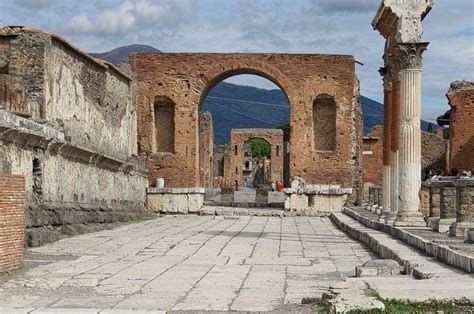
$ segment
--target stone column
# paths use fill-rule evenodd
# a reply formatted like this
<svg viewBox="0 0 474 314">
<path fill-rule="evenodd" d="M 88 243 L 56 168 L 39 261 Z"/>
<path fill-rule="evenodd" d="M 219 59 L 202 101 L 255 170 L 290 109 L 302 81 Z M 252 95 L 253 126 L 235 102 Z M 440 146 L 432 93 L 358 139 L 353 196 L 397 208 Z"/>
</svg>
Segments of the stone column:
<svg viewBox="0 0 474 314">
<path fill-rule="evenodd" d="M 391 99 L 391 109 L 390 114 L 391 118 L 390 137 L 390 213 L 386 214 L 386 223 L 393 224 L 398 211 L 399 197 L 399 139 L 400 113 L 400 82 L 398 78 L 398 70 L 394 70 L 393 75 Z"/>
<path fill-rule="evenodd" d="M 423 215 L 419 210 L 420 202 L 420 198 L 419 194 L 421 185 L 421 132 L 420 128 L 421 106 L 421 82 L 422 52 L 426 49 L 427 43 L 406 43 L 397 45 L 397 51 L 401 66 L 400 75 L 401 84 L 400 93 L 400 120 L 399 143 L 399 205 L 397 217 L 394 223 L 397 226 L 426 226 Z"/>
<path fill-rule="evenodd" d="M 381 68 L 379 71 L 383 77 L 384 85 L 384 118 L 383 141 L 383 146 L 382 189 L 382 210 L 381 221 L 385 222 L 386 215 L 390 213 L 391 191 L 391 167 L 390 163 L 391 147 L 391 126 L 392 94 L 392 85 L 389 68 Z"/>
</svg>

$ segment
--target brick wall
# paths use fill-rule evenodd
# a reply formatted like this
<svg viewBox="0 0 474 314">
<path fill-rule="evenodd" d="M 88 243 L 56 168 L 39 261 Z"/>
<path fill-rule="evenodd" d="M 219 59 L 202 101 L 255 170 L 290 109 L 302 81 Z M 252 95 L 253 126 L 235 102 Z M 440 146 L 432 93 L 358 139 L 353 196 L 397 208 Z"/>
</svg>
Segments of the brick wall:
<svg viewBox="0 0 474 314">
<path fill-rule="evenodd" d="M 353 160 L 359 157 L 354 152 L 354 134 L 359 131 L 354 128 L 355 101 L 354 93 L 357 82 L 355 74 L 355 62 L 352 56 L 333 55 L 279 54 L 186 54 L 161 53 L 159 54 L 132 54 L 130 64 L 137 75 L 137 107 L 139 155 L 147 161 L 149 173 L 149 183 L 153 185 L 156 177 L 164 177 L 167 187 L 187 187 L 200 185 L 199 172 L 199 160 L 200 152 L 198 123 L 200 106 L 209 92 L 215 85 L 229 77 L 241 74 L 255 74 L 271 80 L 281 88 L 288 98 L 291 110 L 290 122 L 291 132 L 290 140 L 291 146 L 289 167 L 290 177 L 297 176 L 305 178 L 308 184 L 338 184 L 344 187 L 352 187 L 356 164 Z M 158 96 L 167 96 L 177 105 L 175 109 L 175 153 L 170 156 L 160 156 L 153 148 L 154 138 L 153 100 Z M 324 94 L 334 98 L 336 105 L 336 120 L 335 149 L 331 151 L 318 151 L 314 149 L 314 140 L 312 111 L 315 98 Z"/>
<path fill-rule="evenodd" d="M 26 189 L 25 176 L 0 174 L 0 272 L 2 272 L 22 267 L 23 254 L 25 239 L 25 207 Z"/>
<path fill-rule="evenodd" d="M 450 149 L 450 167 L 460 170 L 474 170 L 474 82 L 458 81 L 452 83 L 447 94 L 451 108 L 452 108 L 449 131 Z"/>
<path fill-rule="evenodd" d="M 382 165 L 383 143 L 383 127 L 377 126 L 372 128 L 368 136 L 363 139 L 362 163 L 363 171 L 363 182 L 364 186 L 374 185 L 379 186 L 382 184 Z"/>
</svg>

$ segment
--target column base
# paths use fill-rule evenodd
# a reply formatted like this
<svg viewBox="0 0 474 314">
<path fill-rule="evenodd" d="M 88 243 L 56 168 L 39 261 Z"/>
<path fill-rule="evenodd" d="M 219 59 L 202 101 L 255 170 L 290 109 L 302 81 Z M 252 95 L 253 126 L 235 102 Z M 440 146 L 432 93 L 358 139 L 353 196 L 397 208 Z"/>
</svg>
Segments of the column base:
<svg viewBox="0 0 474 314">
<path fill-rule="evenodd" d="M 394 222 L 394 226 L 405 227 L 426 227 L 426 223 L 424 219 L 424 215 L 420 212 L 416 211 L 417 212 L 408 211 L 404 211 L 402 212 L 398 212 L 397 216 Z"/>
<path fill-rule="evenodd" d="M 396 220 L 397 216 L 397 214 L 393 212 L 389 212 L 384 215 L 384 221 L 379 221 L 386 224 L 393 225 L 395 220 Z"/>
</svg>

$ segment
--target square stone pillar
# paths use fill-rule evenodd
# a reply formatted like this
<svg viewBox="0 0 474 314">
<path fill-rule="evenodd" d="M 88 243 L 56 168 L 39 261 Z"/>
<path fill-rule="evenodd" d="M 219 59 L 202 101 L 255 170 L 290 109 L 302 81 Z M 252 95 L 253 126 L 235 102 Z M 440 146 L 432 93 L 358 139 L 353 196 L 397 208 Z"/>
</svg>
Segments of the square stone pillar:
<svg viewBox="0 0 474 314">
<path fill-rule="evenodd" d="M 0 173 L 0 272 L 8 271 L 22 267 L 23 263 L 23 255 L 25 243 L 25 218 L 26 196 L 26 181 L 24 176 L 5 174 Z"/>
</svg>

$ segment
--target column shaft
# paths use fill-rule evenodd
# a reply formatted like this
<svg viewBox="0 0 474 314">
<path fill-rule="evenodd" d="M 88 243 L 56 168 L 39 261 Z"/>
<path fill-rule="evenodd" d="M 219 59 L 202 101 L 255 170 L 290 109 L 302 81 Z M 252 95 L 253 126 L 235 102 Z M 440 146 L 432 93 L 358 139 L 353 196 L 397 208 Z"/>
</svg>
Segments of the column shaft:
<svg viewBox="0 0 474 314">
<path fill-rule="evenodd" d="M 382 187 L 382 212 L 385 214 L 390 212 L 391 190 L 390 188 L 391 184 L 391 175 L 390 171 L 391 165 L 390 157 L 391 153 L 391 125 L 392 95 L 392 91 L 387 89 L 384 92 L 384 118 L 383 141 L 383 150 Z"/>
<path fill-rule="evenodd" d="M 398 161 L 399 141 L 400 113 L 400 81 L 397 80 L 392 82 L 392 90 L 391 113 L 391 135 L 390 146 L 391 150 L 390 157 L 390 177 L 391 181 L 390 186 L 390 217 L 387 217 L 388 222 L 392 222 L 395 218 L 398 211 L 399 193 L 399 165 Z"/>
<path fill-rule="evenodd" d="M 395 225 L 404 226 L 409 226 L 424 225 L 423 215 L 419 211 L 419 194 L 421 183 L 421 133 L 420 129 L 421 103 L 421 69 L 402 69 L 401 74 L 400 130 L 399 147 L 399 208 Z"/>
</svg>

